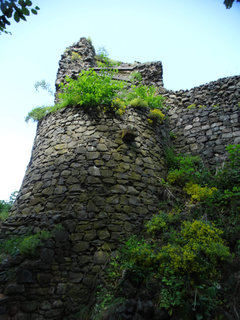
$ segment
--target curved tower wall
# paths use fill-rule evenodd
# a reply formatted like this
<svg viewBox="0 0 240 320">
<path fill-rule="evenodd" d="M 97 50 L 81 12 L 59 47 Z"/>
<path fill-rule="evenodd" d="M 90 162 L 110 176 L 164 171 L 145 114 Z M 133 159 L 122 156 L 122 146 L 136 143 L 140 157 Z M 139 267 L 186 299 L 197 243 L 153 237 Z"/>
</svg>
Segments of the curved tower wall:
<svg viewBox="0 0 240 320">
<path fill-rule="evenodd" d="M 121 243 L 131 235 L 140 232 L 146 219 L 157 212 L 163 192 L 159 179 L 164 176 L 163 149 L 167 139 L 165 125 L 151 126 L 147 120 L 147 111 L 129 108 L 122 118 L 104 114 L 93 116 L 78 108 L 66 108 L 43 119 L 38 127 L 31 158 L 24 180 L 10 217 L 2 224 L 2 237 L 32 233 L 42 230 L 49 230 L 53 235 L 31 256 L 16 257 L 2 265 L 1 274 L 7 274 L 10 262 L 13 276 L 7 278 L 0 288 L 7 298 L 6 312 L 21 315 L 27 319 L 62 319 L 67 314 L 71 315 L 84 305 L 89 306 L 94 299 L 95 292 L 111 255 L 115 254 Z"/>
</svg>

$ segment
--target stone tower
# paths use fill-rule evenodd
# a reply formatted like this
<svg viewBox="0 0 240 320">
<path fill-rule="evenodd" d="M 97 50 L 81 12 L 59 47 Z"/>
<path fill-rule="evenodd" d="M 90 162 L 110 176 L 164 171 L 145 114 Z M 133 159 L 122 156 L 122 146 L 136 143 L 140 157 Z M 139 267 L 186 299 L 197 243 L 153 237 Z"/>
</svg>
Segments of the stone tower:
<svg viewBox="0 0 240 320">
<path fill-rule="evenodd" d="M 134 233 L 140 232 L 144 221 L 158 210 L 158 203 L 162 196 L 162 189 L 159 179 L 164 176 L 163 149 L 167 141 L 166 128 L 162 125 L 153 126 L 148 123 L 146 110 L 129 108 L 123 116 L 101 114 L 97 115 L 89 114 L 77 107 L 68 107 L 46 117 L 39 122 L 30 161 L 17 199 L 12 209 L 11 216 L 1 225 L 1 238 L 18 237 L 35 233 L 47 229 L 52 235 L 30 255 L 18 254 L 12 257 L 6 257 L 1 266 L 0 279 L 0 313 L 7 319 L 12 315 L 17 319 L 66 319 L 84 307 L 92 307 L 97 286 L 100 282 L 111 255 L 115 254 L 122 242 Z M 74 67 L 65 55 L 61 61 L 57 81 L 67 74 L 73 76 L 82 69 L 94 66 L 94 50 L 86 39 L 81 39 L 80 44 L 75 46 L 81 53 L 81 62 Z M 69 61 L 70 69 L 65 68 Z"/>
</svg>

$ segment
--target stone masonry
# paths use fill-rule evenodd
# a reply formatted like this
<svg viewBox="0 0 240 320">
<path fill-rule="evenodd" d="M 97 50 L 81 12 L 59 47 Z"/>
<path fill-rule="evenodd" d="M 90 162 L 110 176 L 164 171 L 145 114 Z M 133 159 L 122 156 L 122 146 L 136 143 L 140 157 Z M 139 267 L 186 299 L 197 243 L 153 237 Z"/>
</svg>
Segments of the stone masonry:
<svg viewBox="0 0 240 320">
<path fill-rule="evenodd" d="M 163 87 L 161 62 L 146 63 L 119 64 L 117 78 L 130 82 L 131 74 L 136 71 L 141 73 L 144 84 L 157 86 L 166 99 L 167 111 L 167 120 L 162 124 L 151 126 L 147 120 L 147 110 L 135 108 L 127 108 L 127 112 L 121 117 L 105 114 L 89 114 L 80 108 L 69 107 L 48 115 L 39 123 L 30 161 L 18 196 L 9 218 L 0 223 L 0 241 L 12 237 L 35 233 L 41 230 L 51 231 L 51 236 L 31 254 L 17 254 L 13 256 L 3 256 L 0 267 L 0 320 L 31 320 L 50 320 L 74 319 L 74 315 L 92 307 L 97 287 L 104 277 L 104 273 L 110 257 L 115 255 L 121 243 L 132 234 L 141 232 L 144 221 L 159 210 L 159 201 L 165 197 L 160 181 L 166 174 L 164 163 L 164 149 L 171 144 L 178 152 L 200 154 L 208 165 L 219 163 L 226 158 L 225 146 L 229 144 L 240 143 L 240 127 L 239 123 L 240 111 L 240 76 L 221 79 L 190 90 L 168 91 Z M 61 58 L 56 83 L 56 90 L 66 75 L 75 79 L 81 71 L 93 68 L 98 72 L 94 49 L 90 41 L 82 37 L 79 42 L 66 49 Z"/>
<path fill-rule="evenodd" d="M 167 139 L 165 125 L 153 127 L 149 126 L 146 111 L 131 109 L 121 118 L 104 114 L 94 117 L 77 108 L 67 108 L 55 114 L 51 114 L 42 120 L 38 127 L 31 158 L 19 195 L 12 210 L 11 217 L 1 225 L 1 238 L 46 230 L 52 232 L 52 237 L 32 256 L 17 256 L 4 262 L 1 267 L 0 280 L 0 291 L 3 295 L 3 301 L 0 297 L 0 314 L 6 314 L 6 320 L 11 312 L 19 319 L 61 319 L 80 310 L 83 305 L 90 307 L 94 299 L 94 295 L 110 256 L 114 255 L 120 244 L 132 234 L 141 230 L 145 220 L 158 211 L 158 202 L 162 197 L 163 191 L 159 181 L 165 174 L 163 162 L 163 152 Z"/>
</svg>

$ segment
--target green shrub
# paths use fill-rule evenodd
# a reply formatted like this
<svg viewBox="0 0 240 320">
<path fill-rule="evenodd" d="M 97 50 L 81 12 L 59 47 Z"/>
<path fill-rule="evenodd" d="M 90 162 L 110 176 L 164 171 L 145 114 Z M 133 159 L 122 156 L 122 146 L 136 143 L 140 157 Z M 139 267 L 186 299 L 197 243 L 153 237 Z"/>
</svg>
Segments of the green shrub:
<svg viewBox="0 0 240 320">
<path fill-rule="evenodd" d="M 141 86 L 131 86 L 130 92 L 127 89 L 127 83 L 112 79 L 116 71 L 103 71 L 99 74 L 92 69 L 87 70 L 89 71 L 82 71 L 79 75 L 78 80 L 73 80 L 66 76 L 66 84 L 60 83 L 60 91 L 58 95 L 59 101 L 55 106 L 49 106 L 37 107 L 30 111 L 25 119 L 27 122 L 31 119 L 34 121 L 38 121 L 48 114 L 69 106 L 81 107 L 89 111 L 100 112 L 98 111 L 109 112 L 113 112 L 119 115 L 123 114 L 128 104 L 135 107 L 142 107 L 151 109 L 149 116 L 152 118 L 162 122 L 165 116 L 158 109 L 164 108 L 163 102 L 164 98 L 156 93 L 156 88 L 152 86 L 150 87 L 139 85 Z"/>
<path fill-rule="evenodd" d="M 153 86 L 148 86 L 140 85 L 138 86 L 132 85 L 130 90 L 129 91 L 126 95 L 126 97 L 127 103 L 133 106 L 145 107 L 149 107 L 151 109 L 162 109 L 164 108 L 164 104 L 165 98 L 160 95 L 157 94 L 157 88 Z M 139 102 L 139 105 L 137 105 L 137 102 Z M 144 100 L 144 104 L 143 106 L 143 102 Z"/>
<path fill-rule="evenodd" d="M 148 106 L 148 105 L 147 101 L 143 100 L 142 98 L 136 97 L 129 101 L 129 105 L 133 107 L 147 108 Z"/>
<path fill-rule="evenodd" d="M 134 84 L 136 82 L 141 82 L 142 80 L 142 78 L 141 73 L 134 71 L 136 72 L 132 72 L 130 76 L 130 81 Z"/>
<path fill-rule="evenodd" d="M 138 285 L 151 279 L 158 282 L 159 289 L 159 306 L 168 310 L 170 314 L 176 306 L 183 311 L 189 303 L 195 307 L 198 305 L 198 309 L 204 307 L 202 313 L 206 315 L 210 311 L 203 301 L 205 297 L 213 298 L 209 296 L 208 290 L 213 287 L 220 280 L 221 272 L 222 262 L 229 260 L 231 256 L 229 249 L 225 244 L 221 236 L 223 232 L 209 222 L 199 220 L 187 221 L 183 221 L 179 230 L 175 231 L 169 226 L 180 218 L 162 213 L 153 217 L 147 224 L 148 231 L 154 236 L 151 240 L 143 239 L 139 240 L 137 237 L 132 237 L 126 242 L 119 259 L 119 265 L 117 267 L 130 273 L 131 280 L 134 285 Z M 217 298 L 211 303 L 215 307 L 218 303 Z M 170 232 L 174 232 L 173 236 L 169 236 Z"/>
<path fill-rule="evenodd" d="M 59 106 L 62 108 L 69 106 L 81 106 L 92 109 L 97 109 L 103 107 L 107 108 L 109 111 L 113 99 L 117 97 L 118 92 L 124 88 L 125 84 L 124 82 L 113 80 L 111 74 L 105 73 L 98 74 L 94 70 L 90 70 L 81 72 L 77 80 L 70 79 L 68 76 L 66 79 L 67 82 L 64 86 L 63 82 L 60 86 L 61 91 L 58 96 L 60 100 Z"/>
<path fill-rule="evenodd" d="M 80 106 L 88 110 L 101 111 L 99 110 L 108 111 L 118 111 L 123 109 L 122 104 L 114 103 L 115 99 L 118 97 L 118 93 L 125 87 L 125 83 L 121 81 L 113 80 L 113 73 L 108 73 L 104 72 L 100 74 L 91 69 L 90 70 L 81 72 L 77 80 L 70 79 L 69 77 L 66 77 L 66 84 L 60 83 L 60 89 L 61 91 L 58 96 L 60 102 L 54 106 L 50 107 L 38 107 L 29 112 L 25 120 L 29 122 L 29 119 L 36 121 L 40 120 L 49 113 L 55 112 L 62 108 L 69 106 Z"/>
<path fill-rule="evenodd" d="M 152 121 L 153 123 L 157 122 L 161 124 L 164 120 L 165 118 L 165 114 L 163 114 L 161 110 L 157 109 L 151 109 L 148 116 L 149 117 L 148 121 L 151 123 Z"/>
<path fill-rule="evenodd" d="M 178 225 L 181 218 L 180 211 L 178 210 L 172 210 L 169 212 L 165 212 L 161 211 L 157 214 L 152 217 L 146 224 L 146 229 L 148 233 L 153 235 L 155 236 L 159 234 L 164 235 L 164 233 L 170 230 L 171 226 L 175 226 L 176 222 Z"/>
<path fill-rule="evenodd" d="M 109 58 L 107 50 L 103 47 L 102 47 L 98 49 L 97 54 L 95 57 L 97 64 L 98 67 L 101 68 L 109 68 L 118 66 L 122 63 L 119 61 L 117 61 Z"/>
<path fill-rule="evenodd" d="M 216 190 L 218 189 L 214 187 L 210 188 L 206 186 L 204 187 L 200 186 L 200 185 L 189 182 L 188 184 L 187 182 L 183 190 L 189 195 L 191 196 L 191 200 L 194 201 L 201 201 L 211 197 L 213 197 L 214 192 L 218 191 Z"/>
<path fill-rule="evenodd" d="M 6 220 L 8 218 L 9 214 L 9 212 L 17 196 L 18 192 L 19 191 L 13 191 L 10 196 L 8 201 L 0 200 L 0 220 Z"/>
<path fill-rule="evenodd" d="M 224 164 L 223 168 L 218 170 L 216 175 L 214 176 L 212 181 L 213 183 L 218 185 L 218 188 L 222 190 L 226 189 L 231 190 L 233 187 L 240 186 L 240 144 L 236 144 L 234 145 L 227 145 L 226 149 L 228 153 L 228 158 L 229 160 Z"/>
<path fill-rule="evenodd" d="M 19 253 L 24 254 L 32 254 L 34 253 L 37 246 L 42 244 L 42 240 L 43 241 L 51 237 L 51 233 L 45 230 L 43 230 L 35 234 L 31 235 L 13 236 L 9 239 L 4 240 L 0 245 L 0 256 L 6 254 L 15 255 Z"/>
<path fill-rule="evenodd" d="M 25 236 L 19 244 L 18 246 L 19 250 L 20 253 L 25 254 L 33 254 L 37 246 L 41 244 L 42 242 L 42 241 L 46 240 L 51 237 L 51 233 L 45 230 L 43 230 L 33 235 Z"/>
<path fill-rule="evenodd" d="M 43 107 L 37 107 L 31 110 L 25 118 L 25 120 L 27 123 L 30 119 L 34 121 L 39 121 L 44 117 L 50 112 L 52 112 L 53 108 L 54 107 L 45 106 L 41 106 Z"/>
<path fill-rule="evenodd" d="M 11 207 L 11 204 L 7 202 L 3 201 L 5 200 L 0 200 L 0 220 L 4 220 L 8 217 L 9 211 Z"/>
<path fill-rule="evenodd" d="M 174 154 L 169 151 L 168 152 L 168 160 L 167 160 L 170 166 L 171 166 L 167 177 L 168 182 L 172 184 L 176 184 L 182 186 L 187 182 L 190 181 L 196 181 L 198 177 L 197 175 L 198 169 L 200 165 L 201 160 L 200 157 L 196 156 L 188 155 L 183 156 L 183 155 L 174 156 Z"/>
</svg>

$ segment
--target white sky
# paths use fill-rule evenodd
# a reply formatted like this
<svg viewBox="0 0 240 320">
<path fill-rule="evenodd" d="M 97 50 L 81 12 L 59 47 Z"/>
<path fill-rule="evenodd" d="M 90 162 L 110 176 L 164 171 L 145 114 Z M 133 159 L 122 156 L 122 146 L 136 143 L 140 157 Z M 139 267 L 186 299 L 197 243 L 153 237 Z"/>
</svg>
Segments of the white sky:
<svg viewBox="0 0 240 320">
<path fill-rule="evenodd" d="M 44 92 L 36 93 L 34 87 L 35 82 L 44 79 L 54 88 L 54 84 L 60 58 L 66 47 L 77 41 L 84 36 L 90 36 L 96 49 L 103 46 L 107 49 L 111 58 L 129 62 L 138 61 L 142 62 L 162 60 L 163 66 L 163 79 L 166 88 L 174 90 L 191 88 L 223 77 L 236 75 L 240 75 L 240 43 L 239 39 L 240 25 L 240 3 L 235 3 L 231 9 L 227 10 L 223 4 L 223 0 L 120 0 L 50 0 L 33 0 L 33 4 L 39 6 L 40 10 L 37 16 L 31 15 L 26 22 L 12 23 L 8 30 L 12 32 L 12 36 L 4 34 L 0 35 L 0 144 L 1 148 L 0 163 L 0 200 L 8 200 L 12 191 L 19 190 L 30 156 L 36 129 L 36 124 L 32 123 L 25 124 L 24 118 L 31 109 L 39 105 L 50 105 L 54 99 Z"/>
</svg>

